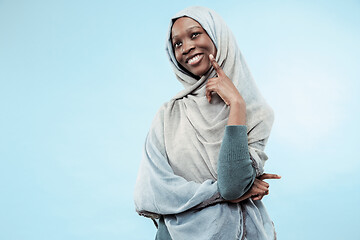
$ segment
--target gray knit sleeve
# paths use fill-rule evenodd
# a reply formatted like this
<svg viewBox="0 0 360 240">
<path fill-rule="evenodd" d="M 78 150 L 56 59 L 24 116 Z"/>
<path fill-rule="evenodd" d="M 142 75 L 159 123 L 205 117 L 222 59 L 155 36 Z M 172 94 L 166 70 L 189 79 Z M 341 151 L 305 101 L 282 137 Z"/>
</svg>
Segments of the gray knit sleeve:
<svg viewBox="0 0 360 240">
<path fill-rule="evenodd" d="M 247 127 L 243 125 L 231 125 L 225 127 L 225 132 L 219 154 L 218 164 L 217 168 L 218 172 L 218 190 L 222 197 L 227 200 L 233 200 L 242 196 L 245 192 L 249 190 L 255 180 L 256 174 L 251 161 L 248 148 Z"/>
</svg>

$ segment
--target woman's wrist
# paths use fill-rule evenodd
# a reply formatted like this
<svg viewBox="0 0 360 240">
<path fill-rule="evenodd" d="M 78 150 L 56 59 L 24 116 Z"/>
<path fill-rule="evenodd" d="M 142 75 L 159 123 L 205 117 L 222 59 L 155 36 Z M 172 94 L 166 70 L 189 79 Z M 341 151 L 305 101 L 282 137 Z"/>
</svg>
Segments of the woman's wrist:
<svg viewBox="0 0 360 240">
<path fill-rule="evenodd" d="M 238 94 L 230 99 L 229 98 L 230 102 L 229 100 L 229 106 L 233 105 L 240 106 L 244 106 L 245 108 L 246 104 L 244 100 L 240 94 L 239 92 Z"/>
<path fill-rule="evenodd" d="M 230 110 L 228 122 L 228 125 L 246 125 L 246 105 L 244 101 L 240 101 L 236 100 L 230 103 Z"/>
</svg>

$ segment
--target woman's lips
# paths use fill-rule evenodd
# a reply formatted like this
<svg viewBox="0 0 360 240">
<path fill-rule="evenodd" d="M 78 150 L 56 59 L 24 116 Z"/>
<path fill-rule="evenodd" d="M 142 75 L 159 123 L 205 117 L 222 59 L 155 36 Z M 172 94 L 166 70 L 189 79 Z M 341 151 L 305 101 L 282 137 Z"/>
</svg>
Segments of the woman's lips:
<svg viewBox="0 0 360 240">
<path fill-rule="evenodd" d="M 191 58 L 187 61 L 189 65 L 194 65 L 200 62 L 203 58 L 203 54 L 196 54 L 195 56 Z"/>
</svg>

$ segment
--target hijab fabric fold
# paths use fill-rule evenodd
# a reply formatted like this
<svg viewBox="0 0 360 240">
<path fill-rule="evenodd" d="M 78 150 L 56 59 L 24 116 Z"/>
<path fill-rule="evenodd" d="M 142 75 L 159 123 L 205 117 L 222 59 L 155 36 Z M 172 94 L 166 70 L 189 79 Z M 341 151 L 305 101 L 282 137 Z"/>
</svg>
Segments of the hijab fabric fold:
<svg viewBox="0 0 360 240">
<path fill-rule="evenodd" d="M 173 239 L 275 239 L 275 233 L 273 225 L 261 201 L 253 201 L 249 199 L 238 204 L 232 204 L 219 200 L 217 188 L 217 159 L 229 114 L 229 108 L 218 95 L 214 94 L 209 104 L 205 95 L 206 80 L 216 76 L 216 71 L 212 68 L 198 80 L 178 65 L 172 48 L 171 35 L 171 29 L 175 20 L 184 16 L 192 18 L 202 26 L 209 36 L 217 49 L 216 60 L 237 88 L 245 101 L 246 105 L 249 153 L 258 176 L 263 173 L 264 164 L 267 159 L 264 149 L 273 123 L 273 112 L 261 95 L 230 30 L 220 16 L 210 9 L 202 7 L 190 7 L 179 12 L 172 18 L 169 28 L 166 46 L 166 50 L 177 79 L 184 85 L 184 90 L 180 92 L 172 99 L 161 107 L 154 119 L 145 143 L 144 156 L 139 171 L 135 189 L 135 202 L 136 210 L 142 215 L 150 217 L 164 216 L 165 223 Z M 206 207 L 197 208 L 205 203 Z"/>
</svg>

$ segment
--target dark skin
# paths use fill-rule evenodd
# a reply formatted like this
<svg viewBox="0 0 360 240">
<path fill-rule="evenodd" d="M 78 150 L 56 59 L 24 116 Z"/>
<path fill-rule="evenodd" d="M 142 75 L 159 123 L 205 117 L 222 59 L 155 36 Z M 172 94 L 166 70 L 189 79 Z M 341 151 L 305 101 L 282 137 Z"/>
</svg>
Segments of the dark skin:
<svg viewBox="0 0 360 240">
<path fill-rule="evenodd" d="M 172 40 L 172 44 L 175 56 L 179 64 L 185 69 L 189 72 L 198 77 L 198 78 L 206 73 L 210 69 L 211 65 L 209 58 L 209 54 L 216 55 L 216 48 L 212 41 L 206 32 L 199 23 L 192 19 L 188 17 L 183 17 L 176 20 L 173 25 L 171 35 Z"/>
<path fill-rule="evenodd" d="M 218 94 L 230 108 L 228 123 L 228 125 L 246 125 L 246 103 L 235 86 L 215 60 L 217 50 L 214 44 L 206 32 L 198 22 L 188 17 L 181 17 L 174 22 L 171 33 L 173 50 L 177 61 L 183 68 L 199 79 L 203 75 L 213 67 L 217 73 L 217 77 L 209 79 L 206 85 L 206 96 L 209 103 L 211 104 L 211 95 L 213 92 Z M 268 174 L 266 173 L 256 178 L 250 190 L 241 197 L 229 202 L 237 203 L 249 198 L 256 200 L 261 200 L 264 196 L 269 194 L 269 184 L 263 180 L 268 179 L 280 179 L 281 176 L 274 174 Z"/>
</svg>

